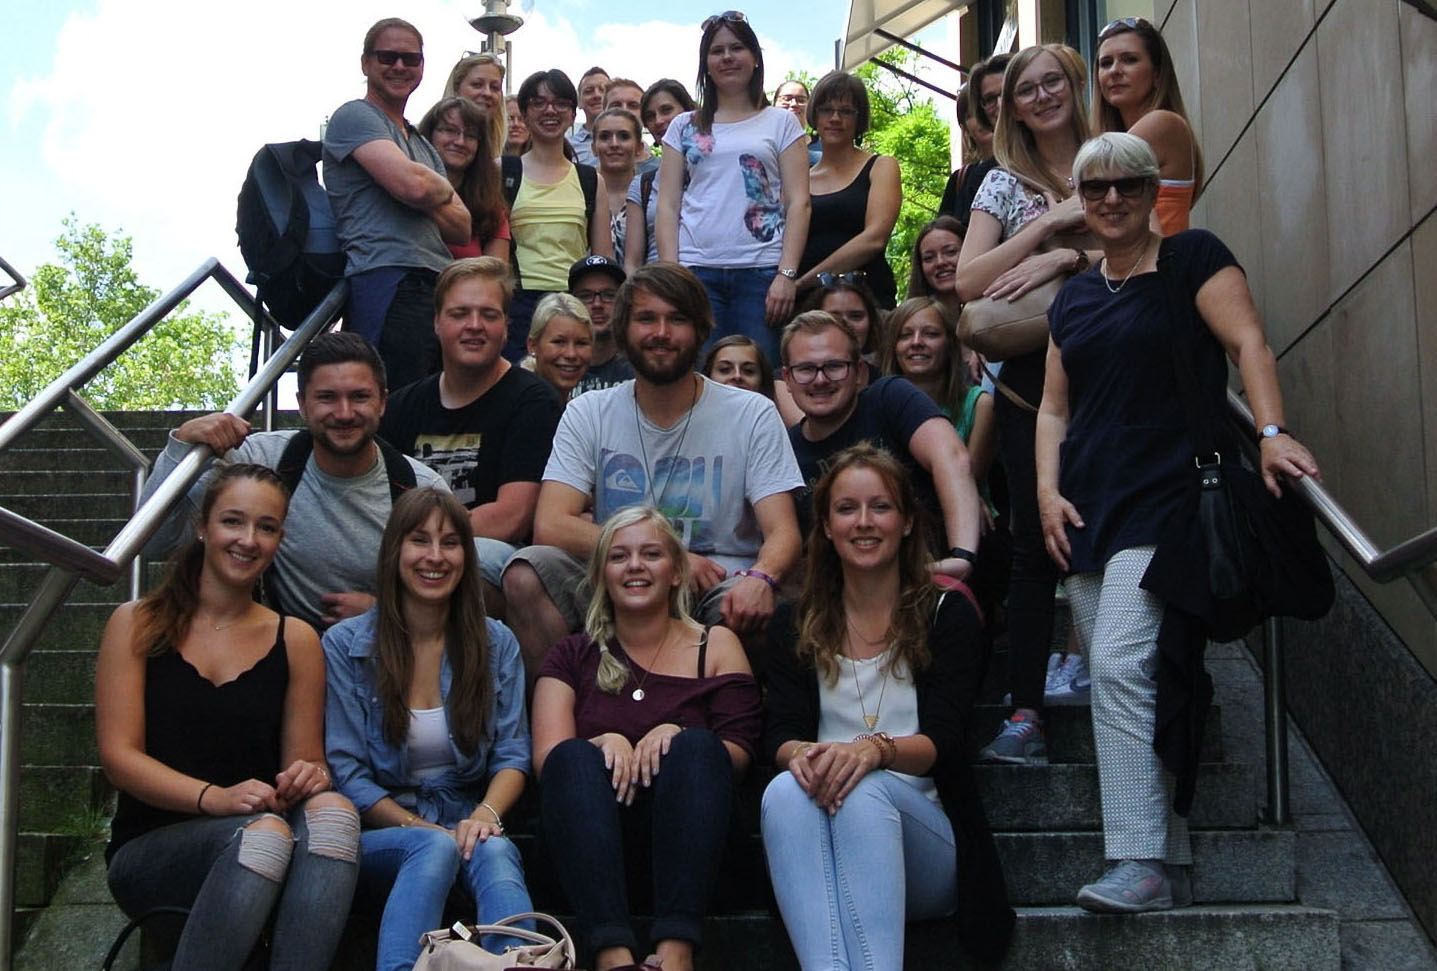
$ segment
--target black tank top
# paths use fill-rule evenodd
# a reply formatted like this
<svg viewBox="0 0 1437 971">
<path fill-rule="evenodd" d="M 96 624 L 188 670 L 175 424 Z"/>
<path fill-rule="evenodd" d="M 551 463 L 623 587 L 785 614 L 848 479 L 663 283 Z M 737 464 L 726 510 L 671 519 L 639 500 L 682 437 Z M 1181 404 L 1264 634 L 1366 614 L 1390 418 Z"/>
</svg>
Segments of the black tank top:
<svg viewBox="0 0 1437 971">
<path fill-rule="evenodd" d="M 811 195 L 811 214 L 809 231 L 798 272 L 805 273 L 863 231 L 870 188 L 871 169 L 880 156 L 874 155 L 866 162 L 858 175 L 845 187 L 835 192 Z M 896 282 L 884 253 L 879 253 L 862 268 L 866 275 L 865 281 L 883 309 L 892 309 L 896 298 Z"/>
<path fill-rule="evenodd" d="M 274 644 L 267 654 L 232 681 L 216 686 L 202 675 L 173 648 L 147 659 L 144 690 L 145 752 L 170 768 L 224 788 L 251 778 L 272 784 L 280 769 L 284 711 L 289 675 L 284 635 L 284 618 L 281 614 Z M 177 812 L 155 808 L 122 791 L 118 796 L 107 860 L 127 841 L 156 828 L 195 818 L 196 812 Z"/>
</svg>

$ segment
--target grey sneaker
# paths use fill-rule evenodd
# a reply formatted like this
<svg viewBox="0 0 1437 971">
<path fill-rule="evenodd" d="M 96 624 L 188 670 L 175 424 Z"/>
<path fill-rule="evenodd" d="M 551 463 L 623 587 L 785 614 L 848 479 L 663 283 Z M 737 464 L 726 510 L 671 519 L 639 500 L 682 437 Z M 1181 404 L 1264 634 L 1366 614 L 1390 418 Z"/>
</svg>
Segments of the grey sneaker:
<svg viewBox="0 0 1437 971">
<path fill-rule="evenodd" d="M 1091 681 L 1085 656 L 1080 654 L 1069 654 L 1064 659 L 1057 672 L 1050 681 L 1045 693 L 1044 702 L 1046 706 L 1076 706 L 1089 704 L 1091 699 Z"/>
<path fill-rule="evenodd" d="M 1099 913 L 1137 913 L 1170 909 L 1174 906 L 1173 889 L 1162 863 L 1131 860 L 1122 860 L 1097 882 L 1085 886 L 1076 894 L 1075 902 L 1086 910 Z"/>
<path fill-rule="evenodd" d="M 998 735 L 978 753 L 980 760 L 1013 764 L 1044 765 L 1048 763 L 1044 733 L 1041 725 L 1025 716 L 1015 714 L 1005 721 Z"/>
</svg>

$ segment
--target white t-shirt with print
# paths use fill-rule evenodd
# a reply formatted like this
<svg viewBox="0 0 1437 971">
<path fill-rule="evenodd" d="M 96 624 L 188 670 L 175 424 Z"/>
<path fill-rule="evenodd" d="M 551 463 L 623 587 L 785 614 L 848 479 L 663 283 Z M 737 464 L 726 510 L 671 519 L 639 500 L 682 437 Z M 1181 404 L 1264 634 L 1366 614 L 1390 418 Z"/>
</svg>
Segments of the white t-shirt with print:
<svg viewBox="0 0 1437 971">
<path fill-rule="evenodd" d="M 766 107 L 742 122 L 714 123 L 708 135 L 697 132 L 694 111 L 676 115 L 664 137 L 665 148 L 680 153 L 685 160 L 686 182 L 680 207 L 678 252 L 679 262 L 691 266 L 720 267 L 751 267 L 776 266 L 780 262 L 785 224 L 779 158 L 784 149 L 806 136 L 791 112 Z"/>
<path fill-rule="evenodd" d="M 704 377 L 698 404 L 667 430 L 654 425 L 638 409 L 632 380 L 612 388 L 587 392 L 568 403 L 556 432 L 543 479 L 561 482 L 594 498 L 594 521 L 599 524 L 621 508 L 646 503 L 658 507 L 676 528 L 687 550 L 715 560 L 729 572 L 752 566 L 763 539 L 751 506 L 765 497 L 803 487 L 803 479 L 779 414 L 771 401 L 758 393 L 719 384 Z"/>
</svg>

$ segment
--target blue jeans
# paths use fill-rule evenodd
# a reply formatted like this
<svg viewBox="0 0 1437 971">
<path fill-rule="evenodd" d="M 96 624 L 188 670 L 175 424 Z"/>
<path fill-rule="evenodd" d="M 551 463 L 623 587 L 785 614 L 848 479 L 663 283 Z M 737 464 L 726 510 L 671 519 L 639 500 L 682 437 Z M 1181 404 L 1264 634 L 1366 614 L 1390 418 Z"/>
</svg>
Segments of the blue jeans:
<svg viewBox="0 0 1437 971">
<path fill-rule="evenodd" d="M 625 946 L 638 957 L 642 954 L 630 922 L 626 877 L 626 855 L 649 859 L 654 891 L 652 940 L 701 941 L 702 922 L 727 836 L 733 792 L 733 762 L 716 734 L 704 729 L 686 729 L 675 735 L 650 789 L 641 788 L 632 806 L 618 805 L 601 751 L 586 739 L 568 739 L 548 754 L 541 779 L 540 815 L 543 839 L 578 920 L 580 941 L 594 951 L 613 946 Z"/>
<path fill-rule="evenodd" d="M 701 355 L 716 341 L 732 334 L 741 334 L 750 337 L 762 348 L 776 371 L 779 365 L 779 328 L 771 328 L 766 321 L 766 300 L 769 289 L 777 273 L 778 266 L 750 267 L 709 267 L 695 266 L 690 268 L 703 284 L 712 305 L 715 328 L 702 350 Z"/>
<path fill-rule="evenodd" d="M 351 292 L 345 311 L 344 329 L 358 333 L 375 346 L 385 365 L 387 389 L 396 390 L 439 370 L 440 350 L 434 328 L 435 309 L 434 302 L 436 273 L 425 268 L 380 267 L 350 277 Z"/>
<path fill-rule="evenodd" d="M 476 844 L 470 861 L 463 861 L 453 835 L 445 831 L 420 826 L 367 829 L 361 835 L 360 898 L 371 904 L 384 900 L 375 971 L 402 971 L 411 967 L 420 953 L 419 936 L 443 926 L 443 907 L 457 875 L 476 904 L 477 923 L 484 924 L 533 909 L 526 886 L 519 853 L 510 840 L 498 836 Z M 496 954 L 514 939 L 487 937 L 481 943 Z"/>
<path fill-rule="evenodd" d="M 908 782 L 886 771 L 868 773 L 847 797 L 836 815 L 831 816 L 808 796 L 789 772 L 780 773 L 766 788 L 762 802 L 761 830 L 774 892 L 795 951 L 803 971 L 902 971 L 905 920 L 943 917 L 956 910 L 956 851 L 951 825 L 942 808 Z"/>
<path fill-rule="evenodd" d="M 116 902 L 129 917 L 138 917 L 159 906 L 187 907 L 190 911 L 170 967 L 222 971 L 242 968 L 272 912 L 275 916 L 270 965 L 272 969 L 328 968 L 346 921 L 355 884 L 358 820 L 351 808 L 319 810 L 296 809 L 287 816 L 293 839 L 278 833 L 259 834 L 245 829 L 262 815 L 197 818 L 150 831 L 125 843 L 114 855 L 108 869 L 108 884 Z M 282 872 L 279 880 L 262 871 L 277 868 Z"/>
</svg>

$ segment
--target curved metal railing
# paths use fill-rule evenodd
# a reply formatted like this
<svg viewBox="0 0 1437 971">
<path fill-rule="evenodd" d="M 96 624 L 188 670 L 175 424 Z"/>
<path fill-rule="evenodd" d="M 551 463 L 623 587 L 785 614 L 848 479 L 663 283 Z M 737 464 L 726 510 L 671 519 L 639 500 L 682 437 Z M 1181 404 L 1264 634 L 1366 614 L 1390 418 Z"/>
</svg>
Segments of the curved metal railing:
<svg viewBox="0 0 1437 971">
<path fill-rule="evenodd" d="M 197 481 L 210 457 L 209 448 L 196 445 L 142 506 L 138 502 L 151 462 L 128 438 L 80 397 L 79 390 L 162 320 L 207 280 L 214 279 L 251 319 L 264 338 L 265 361 L 225 412 L 246 417 L 269 395 L 262 426 L 272 428 L 276 402 L 275 386 L 309 341 L 335 321 L 348 294 L 348 284 L 340 282 L 277 350 L 273 345 L 279 326 L 260 308 L 242 284 L 212 257 L 172 290 L 157 299 L 57 379 L 0 426 L 0 453 L 62 406 L 132 470 L 137 509 L 102 553 L 94 550 L 0 505 L 0 542 L 51 564 L 22 616 L 0 645 L 0 968 L 10 968 L 13 954 L 12 922 L 18 824 L 18 784 L 20 768 L 21 677 L 24 663 L 49 621 L 81 579 L 106 586 L 128 573 L 132 597 L 140 594 L 143 564 L 139 553 L 179 499 Z"/>
</svg>

